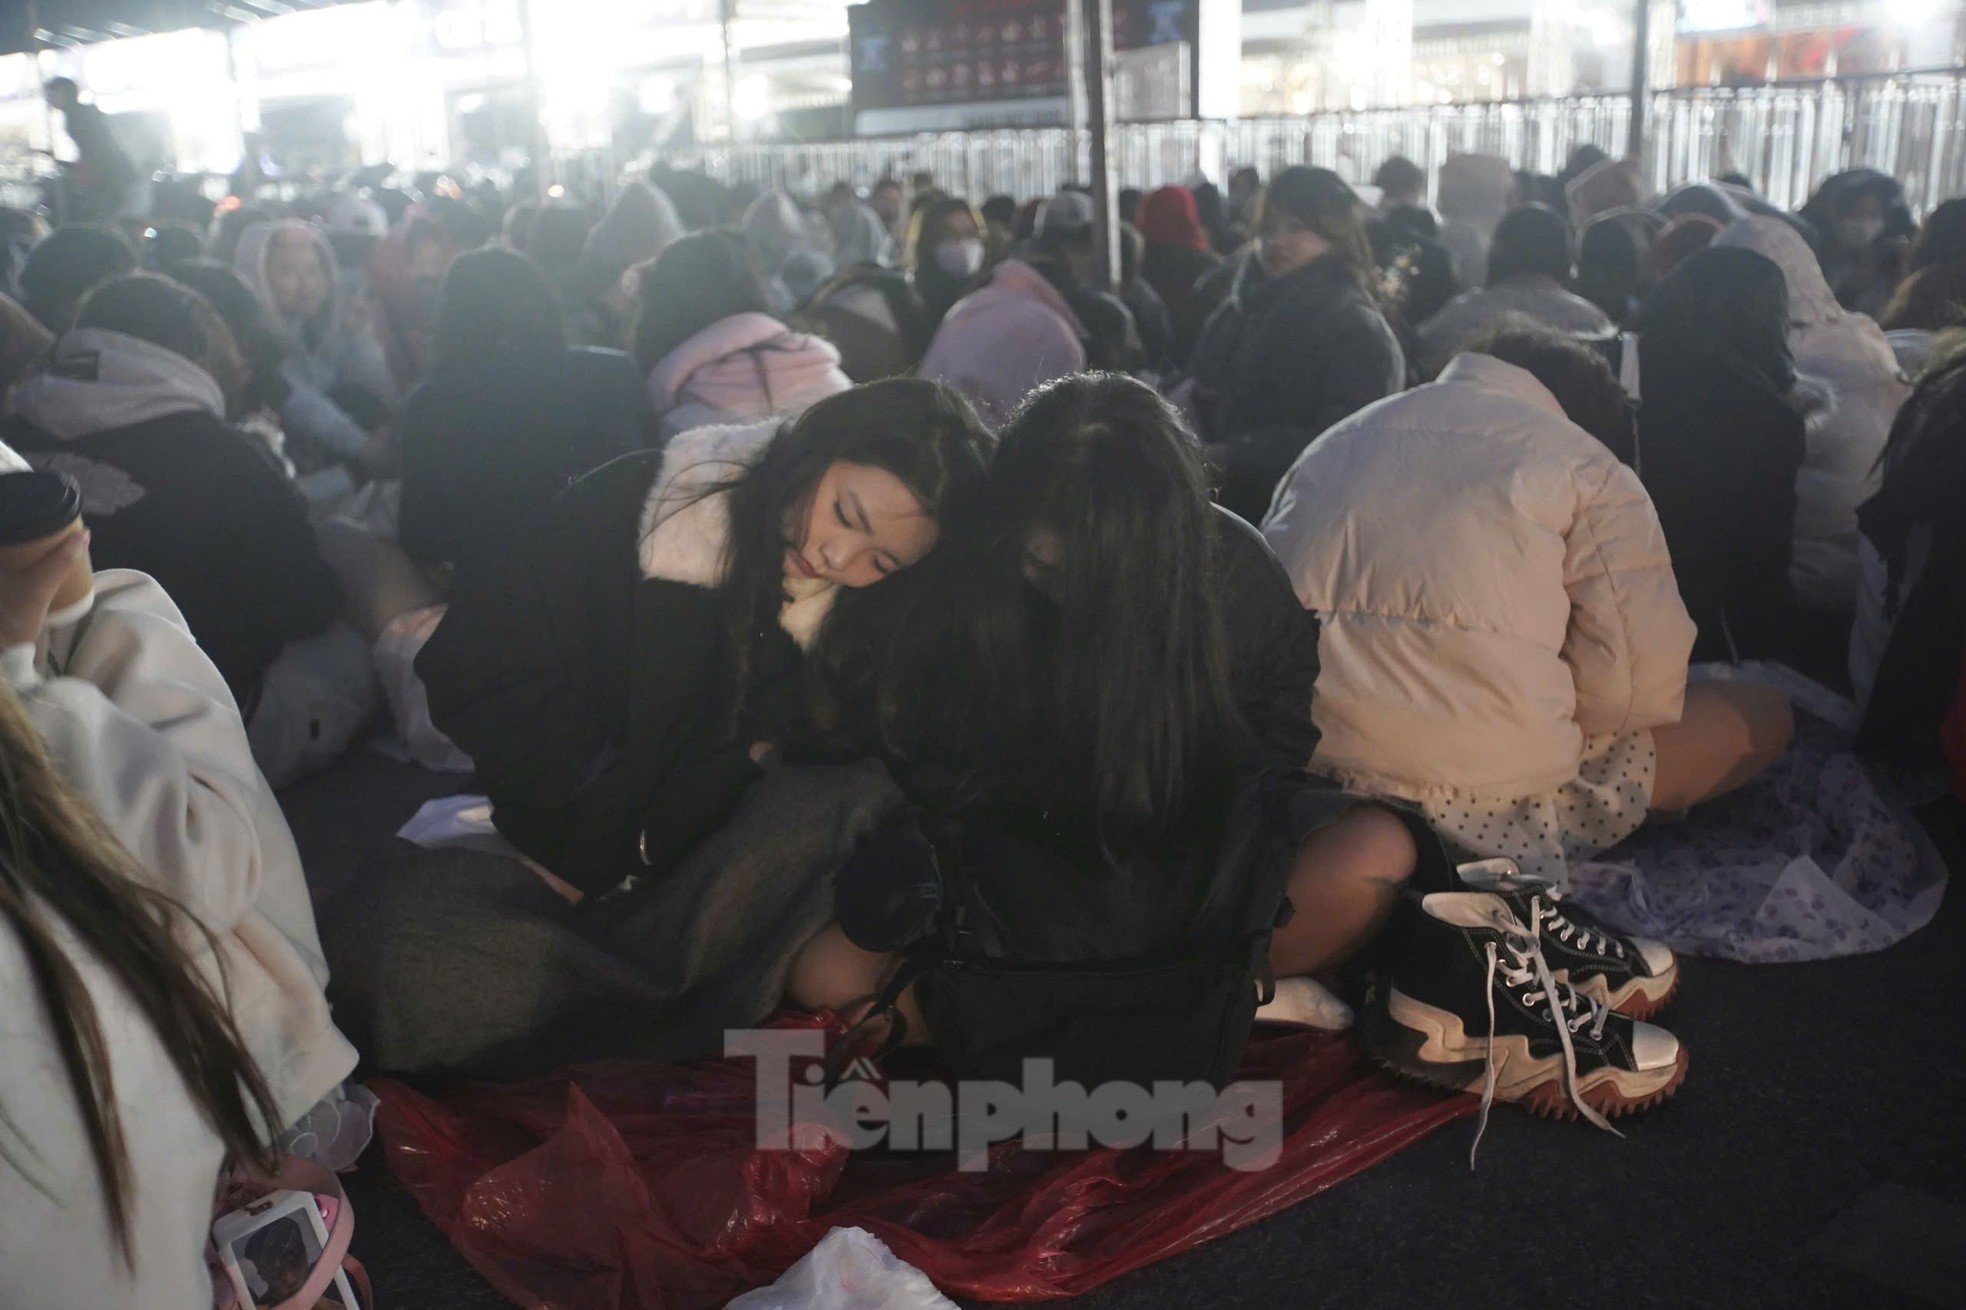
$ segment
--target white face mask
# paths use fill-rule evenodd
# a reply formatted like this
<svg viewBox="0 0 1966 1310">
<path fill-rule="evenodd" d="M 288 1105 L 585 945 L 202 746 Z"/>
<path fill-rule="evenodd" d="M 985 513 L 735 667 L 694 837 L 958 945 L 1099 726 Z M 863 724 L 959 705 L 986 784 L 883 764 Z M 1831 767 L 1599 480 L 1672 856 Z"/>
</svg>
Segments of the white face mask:
<svg viewBox="0 0 1966 1310">
<path fill-rule="evenodd" d="M 937 244 L 933 252 L 934 262 L 944 272 L 959 278 L 970 278 L 980 271 L 984 258 L 984 247 L 980 238 L 959 238 L 946 240 Z"/>
<path fill-rule="evenodd" d="M 1843 244 L 1854 249 L 1866 249 L 1882 235 L 1883 223 L 1881 219 L 1843 219 L 1836 224 L 1837 235 Z"/>
</svg>

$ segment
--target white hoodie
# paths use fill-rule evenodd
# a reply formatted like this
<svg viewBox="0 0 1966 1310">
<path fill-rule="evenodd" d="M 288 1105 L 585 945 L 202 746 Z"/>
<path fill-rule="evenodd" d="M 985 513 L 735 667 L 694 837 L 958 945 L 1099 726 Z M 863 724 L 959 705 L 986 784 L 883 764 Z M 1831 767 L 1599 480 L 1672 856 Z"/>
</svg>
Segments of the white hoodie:
<svg viewBox="0 0 1966 1310">
<path fill-rule="evenodd" d="M 1797 476 L 1797 498 L 1791 578 L 1801 603 L 1812 609 L 1847 615 L 1855 607 L 1857 588 L 1857 507 L 1878 488 L 1877 462 L 1897 412 L 1910 391 L 1884 332 L 1866 315 L 1843 310 L 1828 286 L 1814 253 L 1791 225 L 1775 217 L 1754 217 L 1735 221 L 1715 239 L 1714 246 L 1746 248 L 1775 262 L 1785 275 L 1789 297 L 1789 341 L 1798 373 L 1826 381 L 1835 394 L 1832 409 L 1809 424 L 1804 462 Z"/>
<path fill-rule="evenodd" d="M 153 881 L 217 938 L 216 957 L 202 934 L 187 930 L 182 940 L 222 986 L 245 1043 L 267 1078 L 283 1126 L 300 1117 L 353 1069 L 357 1054 L 332 1024 L 323 992 L 327 974 L 297 853 L 281 811 L 254 763 L 237 709 L 216 669 L 200 651 L 167 595 L 146 575 L 121 570 L 97 574 L 95 603 L 84 618 L 46 630 L 38 644 L 0 652 L 0 667 L 40 733 L 57 768 Z M 148 1019 L 102 965 L 76 946 L 69 952 L 96 1006 L 107 1045 L 132 1168 L 133 1275 L 116 1258 L 87 1140 L 47 1021 L 27 999 L 34 995 L 17 941 L 0 932 L 0 983 L 9 1004 L 0 1014 L 0 1276 L 0 1303 L 41 1308 L 202 1307 L 210 1304 L 201 1251 L 223 1147 L 195 1108 Z"/>
</svg>

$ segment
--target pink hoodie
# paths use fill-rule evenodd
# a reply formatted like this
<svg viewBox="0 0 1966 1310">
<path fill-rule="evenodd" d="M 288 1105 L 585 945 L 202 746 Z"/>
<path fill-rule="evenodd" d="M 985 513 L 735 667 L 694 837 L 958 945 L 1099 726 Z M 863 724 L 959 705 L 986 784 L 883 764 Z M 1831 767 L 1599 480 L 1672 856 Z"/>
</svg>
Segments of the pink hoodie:
<svg viewBox="0 0 1966 1310">
<path fill-rule="evenodd" d="M 816 337 L 790 331 L 781 322 L 764 314 L 749 312 L 726 317 L 687 339 L 656 364 L 649 377 L 650 394 L 667 436 L 711 424 L 739 423 L 796 413 L 822 398 L 849 389 L 852 383 L 839 368 L 840 353 L 830 344 Z"/>
<path fill-rule="evenodd" d="M 1014 259 L 999 264 L 987 284 L 955 303 L 939 328 L 919 367 L 919 376 L 944 382 L 968 396 L 991 427 L 1000 426 L 1033 387 L 1085 369 L 1085 328 L 1053 285 L 1035 268 Z"/>
</svg>

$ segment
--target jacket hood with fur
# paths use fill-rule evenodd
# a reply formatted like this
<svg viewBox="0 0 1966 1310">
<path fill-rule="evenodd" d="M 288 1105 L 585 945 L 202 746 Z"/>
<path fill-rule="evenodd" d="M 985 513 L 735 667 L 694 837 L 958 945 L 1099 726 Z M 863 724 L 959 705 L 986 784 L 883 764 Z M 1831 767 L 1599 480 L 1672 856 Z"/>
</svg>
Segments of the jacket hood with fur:
<svg viewBox="0 0 1966 1310">
<path fill-rule="evenodd" d="M 714 589 L 728 576 L 731 529 L 729 491 L 720 488 L 755 465 L 786 424 L 775 418 L 748 424 L 699 428 L 676 436 L 667 444 L 639 521 L 639 559 L 642 577 Z M 780 623 L 802 648 L 810 646 L 831 607 L 835 587 L 802 588 L 781 610 Z"/>
<path fill-rule="evenodd" d="M 196 362 L 165 348 L 121 333 L 91 328 L 71 329 L 57 340 L 48 369 L 17 386 L 12 396 L 12 411 L 45 435 L 59 441 L 71 441 L 189 410 L 223 418 L 225 402 L 218 382 Z"/>
</svg>

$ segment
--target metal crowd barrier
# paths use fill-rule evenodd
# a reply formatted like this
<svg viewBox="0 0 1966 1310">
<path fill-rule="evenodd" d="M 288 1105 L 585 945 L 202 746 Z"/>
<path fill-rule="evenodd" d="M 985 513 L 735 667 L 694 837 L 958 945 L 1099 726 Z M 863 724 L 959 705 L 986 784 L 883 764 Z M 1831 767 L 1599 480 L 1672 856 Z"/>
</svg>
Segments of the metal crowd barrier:
<svg viewBox="0 0 1966 1310">
<path fill-rule="evenodd" d="M 1846 167 L 1873 166 L 1900 179 L 1916 212 L 1966 191 L 1966 69 L 1737 87 L 1660 90 L 1649 99 L 1645 174 L 1655 190 L 1738 171 L 1778 206 L 1798 207 L 1823 178 Z M 1539 100 L 1327 112 L 1301 117 L 1121 124 L 1109 148 L 1122 186 L 1148 187 L 1252 163 L 1264 172 L 1299 163 L 1328 167 L 1362 183 L 1385 157 L 1399 152 L 1431 172 L 1451 153 L 1500 154 L 1517 167 L 1555 174 L 1575 147 L 1589 143 L 1620 155 L 1627 139 L 1632 101 L 1624 95 L 1593 95 Z M 936 133 L 818 142 L 716 144 L 699 149 L 697 161 L 723 177 L 807 191 L 843 178 L 864 186 L 885 176 L 928 170 L 945 186 L 976 199 L 992 194 L 1040 196 L 1088 173 L 1086 135 L 1061 128 Z"/>
</svg>

